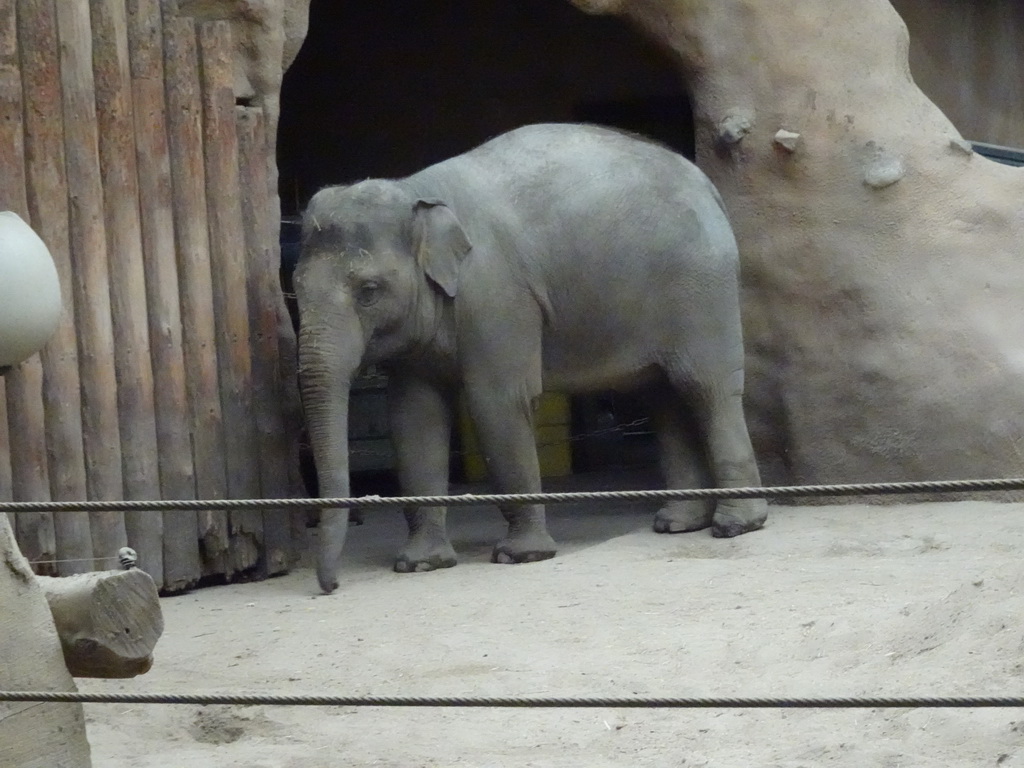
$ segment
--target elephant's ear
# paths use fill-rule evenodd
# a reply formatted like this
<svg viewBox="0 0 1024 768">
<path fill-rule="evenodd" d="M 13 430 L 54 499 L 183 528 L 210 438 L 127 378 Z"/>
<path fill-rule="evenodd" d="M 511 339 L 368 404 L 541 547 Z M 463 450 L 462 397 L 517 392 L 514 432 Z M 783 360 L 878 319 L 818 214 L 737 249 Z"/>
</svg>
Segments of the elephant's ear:
<svg viewBox="0 0 1024 768">
<path fill-rule="evenodd" d="M 451 298 L 457 293 L 459 265 L 471 248 L 471 243 L 454 213 L 442 201 L 431 199 L 420 199 L 414 206 L 415 221 L 414 226 L 415 250 L 417 260 L 427 276 Z"/>
</svg>

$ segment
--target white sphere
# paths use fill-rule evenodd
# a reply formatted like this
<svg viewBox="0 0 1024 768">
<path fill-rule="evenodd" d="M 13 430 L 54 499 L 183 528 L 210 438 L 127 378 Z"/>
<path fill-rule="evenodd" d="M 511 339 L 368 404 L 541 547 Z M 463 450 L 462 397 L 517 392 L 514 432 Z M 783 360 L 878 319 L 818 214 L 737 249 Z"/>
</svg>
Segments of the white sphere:
<svg viewBox="0 0 1024 768">
<path fill-rule="evenodd" d="M 48 248 L 38 235 L 14 212 L 0 210 L 0 368 L 16 365 L 28 358 L 44 346 L 57 327 L 61 312 L 61 295 L 58 275 Z"/>
</svg>

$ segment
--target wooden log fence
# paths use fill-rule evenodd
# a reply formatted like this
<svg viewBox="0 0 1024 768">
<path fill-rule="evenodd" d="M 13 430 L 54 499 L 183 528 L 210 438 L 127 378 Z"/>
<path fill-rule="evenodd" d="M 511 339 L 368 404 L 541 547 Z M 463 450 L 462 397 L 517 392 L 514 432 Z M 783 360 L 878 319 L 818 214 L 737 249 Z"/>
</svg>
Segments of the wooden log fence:
<svg viewBox="0 0 1024 768">
<path fill-rule="evenodd" d="M 0 3 L 0 207 L 19 213 L 49 245 L 61 282 L 65 313 L 45 350 L 0 379 L 0 500 L 92 500 L 287 497 L 302 493 L 294 485 L 286 399 L 295 389 L 281 379 L 279 334 L 290 332 L 278 284 L 278 205 L 268 169 L 274 158 L 261 109 L 235 105 L 232 30 L 226 21 L 199 22 L 178 14 L 167 0 L 8 0 Z M 14 521 L 20 546 L 39 574 L 64 575 L 109 568 L 119 548 L 128 544 L 139 552 L 139 564 L 165 592 L 178 592 L 203 582 L 281 574 L 296 560 L 296 537 L 287 510 L 212 512 L 19 513 Z"/>
<path fill-rule="evenodd" d="M 6 401 L 8 429 L 19 437 L 18 447 L 9 454 L 13 497 L 18 498 L 29 496 L 50 499 L 45 448 L 44 411 L 42 397 L 42 365 L 39 357 L 34 357 L 14 369 L 6 378 Z M 16 18 L 9 7 L 0 27 L 0 55 L 4 56 L 0 73 L 0 176 L 4 181 L 3 205 L 29 221 L 26 187 L 23 90 Z M 25 551 L 43 559 L 52 558 L 55 550 L 55 537 L 52 515 L 33 513 L 19 516 L 16 522 L 16 529 Z"/>
<path fill-rule="evenodd" d="M 0 109 L 6 112 L 12 109 L 8 102 L 13 94 L 19 101 L 21 91 L 19 55 L 17 41 L 17 19 L 14 6 L 9 3 L 0 7 L 0 103 Z M 6 382 L 0 377 L 0 500 L 13 500 L 13 480 L 10 459 L 11 452 L 8 437 L 7 391 Z M 9 143 L 18 139 L 4 136 L 0 140 Z M 0 201 L 0 206 L 6 205 L 6 191 Z M 15 529 L 16 519 L 10 519 L 11 529 Z"/>
<path fill-rule="evenodd" d="M 10 449 L 6 401 L 6 384 L 0 379 L 0 501 L 13 501 L 13 492 L 10 462 Z M 8 513 L 12 530 L 16 527 L 16 520 L 12 513 Z"/>
<path fill-rule="evenodd" d="M 201 92 L 195 24 L 190 18 L 168 16 L 164 19 L 165 37 L 165 76 L 168 111 L 168 132 L 173 184 L 173 200 L 180 288 L 180 302 L 194 472 L 197 497 L 207 499 L 227 498 L 227 479 L 223 457 L 225 450 L 218 367 L 206 195 Z M 228 538 L 226 511 L 206 511 L 198 514 L 202 575 L 224 573 L 227 567 Z"/>
<path fill-rule="evenodd" d="M 69 216 L 71 238 L 72 276 L 82 401 L 83 438 L 87 486 L 90 497 L 117 500 L 124 497 L 113 330 L 102 181 L 100 161 L 89 0 L 64 0 L 55 3 L 60 51 Z M 123 512 L 91 512 L 90 529 L 96 569 L 103 569 L 102 558 L 113 554 L 128 541 Z"/>
<path fill-rule="evenodd" d="M 251 351 L 247 289 L 247 270 L 242 210 L 234 88 L 234 53 L 229 22 L 215 21 L 199 25 L 200 66 L 202 82 L 207 198 L 221 402 L 225 426 L 225 451 L 228 492 L 232 497 L 247 498 L 259 495 L 258 457 L 253 418 Z M 229 547 L 230 567 L 238 572 L 258 567 L 263 541 L 262 514 L 252 510 L 229 511 Z"/>
<path fill-rule="evenodd" d="M 267 164 L 267 140 L 263 110 L 255 107 L 237 107 L 237 116 L 242 215 L 245 237 L 252 372 L 252 406 L 255 419 L 260 495 L 264 498 L 277 498 L 287 494 L 289 447 L 282 409 L 283 397 L 278 365 L 280 321 L 287 310 L 283 303 L 278 277 L 279 251 L 265 222 L 276 218 L 272 206 Z M 262 512 L 264 544 L 262 569 L 269 575 L 287 571 L 293 548 L 290 513 L 282 509 Z"/>
<path fill-rule="evenodd" d="M 80 384 L 68 218 L 68 188 L 65 159 L 63 109 L 59 46 L 55 5 L 51 0 L 21 0 L 18 6 L 18 32 L 24 89 L 24 130 L 30 223 L 49 247 L 61 284 L 63 314 L 52 341 L 42 351 L 45 433 L 51 498 L 57 501 L 87 498 Z M 88 513 L 77 512 L 54 516 L 56 549 L 62 561 L 56 564 L 56 572 L 65 576 L 92 569 L 93 553 Z"/>
<path fill-rule="evenodd" d="M 117 402 L 124 498 L 131 499 L 155 498 L 160 495 L 153 373 L 150 350 L 137 162 L 133 99 L 128 48 L 125 0 L 90 0 L 100 165 L 102 183 L 114 344 Z M 126 535 L 138 552 L 145 552 L 145 566 L 158 576 L 156 581 L 159 587 L 163 571 L 162 517 L 132 510 L 125 512 Z"/>
<path fill-rule="evenodd" d="M 171 499 L 195 498 L 195 474 L 192 461 L 177 260 L 175 245 L 173 197 L 164 85 L 163 29 L 159 0 L 129 0 L 127 4 L 129 49 L 137 147 L 140 204 L 151 354 L 156 377 L 155 394 L 156 437 L 159 448 L 160 496 Z M 163 580 L 165 589 L 176 591 L 192 586 L 200 569 L 195 512 L 163 514 Z"/>
</svg>

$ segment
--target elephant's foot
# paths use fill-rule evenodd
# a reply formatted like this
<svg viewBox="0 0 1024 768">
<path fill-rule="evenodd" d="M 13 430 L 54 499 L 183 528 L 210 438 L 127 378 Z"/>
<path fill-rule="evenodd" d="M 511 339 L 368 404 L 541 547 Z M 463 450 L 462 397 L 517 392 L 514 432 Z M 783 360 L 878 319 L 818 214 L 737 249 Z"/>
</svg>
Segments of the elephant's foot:
<svg viewBox="0 0 1024 768">
<path fill-rule="evenodd" d="M 768 506 L 766 501 L 762 499 L 742 499 L 726 500 L 719 500 L 712 519 L 711 532 L 714 537 L 726 538 L 757 530 L 763 528 L 768 515 Z"/>
<path fill-rule="evenodd" d="M 534 562 L 553 558 L 557 550 L 556 543 L 544 528 L 538 528 L 510 534 L 495 545 L 491 559 L 492 563 L 509 564 Z"/>
<path fill-rule="evenodd" d="M 453 567 L 457 564 L 457 556 L 451 544 L 447 539 L 429 538 L 415 538 L 411 538 L 404 549 L 399 553 L 394 565 L 394 571 L 401 573 L 424 572 Z"/>
<path fill-rule="evenodd" d="M 706 528 L 712 525 L 715 506 L 713 500 L 684 500 L 669 502 L 656 513 L 653 527 L 656 533 L 678 533 L 694 531 Z"/>
</svg>

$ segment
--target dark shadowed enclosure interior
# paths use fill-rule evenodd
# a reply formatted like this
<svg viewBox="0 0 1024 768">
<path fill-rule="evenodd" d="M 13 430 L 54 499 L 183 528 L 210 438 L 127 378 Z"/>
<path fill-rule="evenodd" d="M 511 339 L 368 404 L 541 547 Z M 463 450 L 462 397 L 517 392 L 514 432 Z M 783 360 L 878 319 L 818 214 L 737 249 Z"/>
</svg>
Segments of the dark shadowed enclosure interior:
<svg viewBox="0 0 1024 768">
<path fill-rule="evenodd" d="M 671 57 L 620 19 L 585 15 L 566 2 L 546 0 L 457 0 L 441 3 L 425 0 L 312 0 L 308 38 L 283 83 L 278 148 L 282 213 L 293 218 L 320 187 L 372 177 L 403 176 L 466 150 L 502 132 L 527 123 L 579 121 L 600 123 L 642 133 L 693 158 L 693 128 L 688 99 Z M 572 399 L 572 434 L 599 434 L 571 443 L 574 470 L 652 462 L 653 443 L 642 406 L 630 397 L 605 394 Z M 361 456 L 385 451 L 380 390 L 354 390 L 352 410 L 353 469 L 386 469 L 388 462 L 360 461 Z M 460 463 L 453 460 L 454 475 L 459 476 Z M 458 451 L 461 437 L 456 429 L 455 447 Z"/>
</svg>

